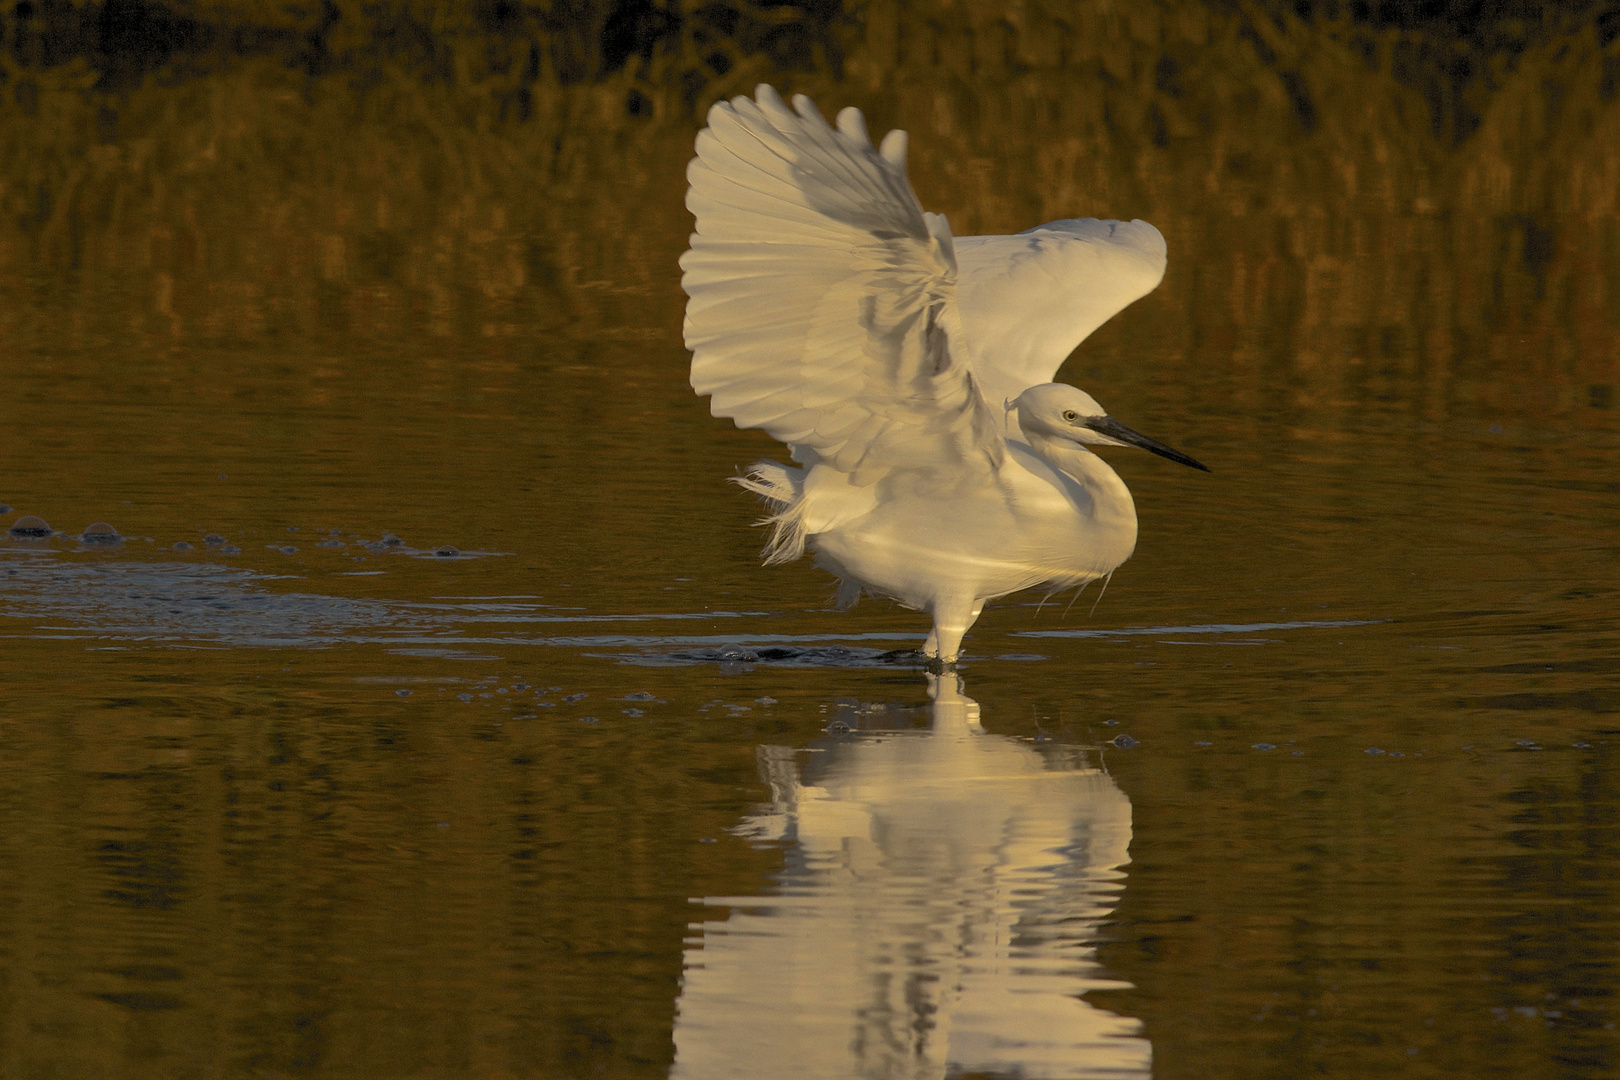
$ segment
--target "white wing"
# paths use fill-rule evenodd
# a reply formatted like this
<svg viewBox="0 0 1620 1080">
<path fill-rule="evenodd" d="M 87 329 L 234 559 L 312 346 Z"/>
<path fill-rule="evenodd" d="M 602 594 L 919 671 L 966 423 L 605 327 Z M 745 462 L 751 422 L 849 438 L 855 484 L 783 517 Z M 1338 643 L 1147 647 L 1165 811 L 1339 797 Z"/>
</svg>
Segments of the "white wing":
<svg viewBox="0 0 1620 1080">
<path fill-rule="evenodd" d="M 800 463 L 825 460 L 860 484 L 870 483 L 895 468 L 938 468 L 960 474 L 964 462 L 999 463 L 1003 447 L 995 416 L 975 386 L 955 301 L 957 271 L 951 235 L 943 217 L 923 213 L 905 173 L 906 134 L 892 131 L 879 151 L 872 146 L 859 110 L 842 110 L 836 132 L 803 95 L 789 109 L 770 86 L 760 85 L 754 102 L 743 96 L 713 106 L 688 171 L 687 207 L 697 218 L 690 250 L 681 258 L 687 305 L 684 340 L 693 353 L 691 382 L 697 393 L 711 396 L 712 415 L 732 418 L 740 428 L 760 428 L 791 447 Z"/>
<path fill-rule="evenodd" d="M 1125 222 L 1090 219 L 1070 219 L 1048 223 L 1015 235 L 960 237 L 955 243 L 959 273 L 956 297 L 963 325 L 976 351 L 975 374 L 985 399 L 997 406 L 1031 386 L 1049 382 L 1074 348 L 1113 315 L 1154 289 L 1164 277 L 1167 247 L 1157 228 L 1142 220 Z"/>
</svg>

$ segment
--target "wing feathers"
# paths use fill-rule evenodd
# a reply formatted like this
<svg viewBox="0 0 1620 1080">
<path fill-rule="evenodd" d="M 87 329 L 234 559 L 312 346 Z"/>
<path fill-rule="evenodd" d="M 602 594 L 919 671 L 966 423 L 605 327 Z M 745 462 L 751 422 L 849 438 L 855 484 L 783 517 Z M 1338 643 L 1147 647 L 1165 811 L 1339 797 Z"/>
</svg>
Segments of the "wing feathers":
<svg viewBox="0 0 1620 1080">
<path fill-rule="evenodd" d="M 846 107 L 837 114 L 836 122 L 838 130 L 847 137 L 868 147 L 872 145 L 867 129 L 864 116 L 859 109 L 852 107 Z"/>
<path fill-rule="evenodd" d="M 945 218 L 923 213 L 905 172 L 905 134 L 892 133 L 874 150 L 860 111 L 845 108 L 833 128 L 802 95 L 789 107 L 770 87 L 761 86 L 754 100 L 739 98 L 713 106 L 690 168 L 687 206 L 698 220 L 689 251 L 681 259 L 688 302 L 685 341 L 693 351 L 692 386 L 711 398 L 711 411 L 815 454 L 865 484 L 897 468 L 936 469 L 961 476 L 963 461 L 998 461 L 1002 445 L 970 372 L 956 304 L 956 257 Z"/>
<path fill-rule="evenodd" d="M 909 143 L 909 134 L 905 131 L 896 129 L 887 133 L 881 143 L 880 152 L 881 156 L 897 168 L 905 169 Z"/>
<path fill-rule="evenodd" d="M 961 270 L 957 299 L 967 342 L 994 342 L 994 358 L 974 358 L 973 367 L 987 400 L 998 402 L 1054 378 L 1059 367 L 1079 343 L 1120 310 L 1155 289 L 1167 268 L 1164 237 L 1148 222 L 1072 219 L 1052 222 L 1013 236 L 959 237 L 954 245 Z"/>
</svg>

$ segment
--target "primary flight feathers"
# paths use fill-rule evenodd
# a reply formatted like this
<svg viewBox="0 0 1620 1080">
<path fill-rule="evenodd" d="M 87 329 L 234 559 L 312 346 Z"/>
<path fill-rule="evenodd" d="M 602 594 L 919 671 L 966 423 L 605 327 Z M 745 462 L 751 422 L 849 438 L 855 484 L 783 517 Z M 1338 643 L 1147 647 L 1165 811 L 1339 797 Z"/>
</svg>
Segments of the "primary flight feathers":
<svg viewBox="0 0 1620 1080">
<path fill-rule="evenodd" d="M 688 207 L 698 220 L 690 248 L 681 261 L 689 301 L 685 325 L 695 391 L 711 397 L 711 412 L 786 442 L 799 462 L 824 461 L 863 485 L 897 468 L 959 468 L 973 458 L 993 468 L 1003 449 L 1001 402 L 1048 380 L 1078 343 L 1112 315 L 1159 284 L 1166 263 L 1163 237 L 1147 222 L 1058 221 L 1013 236 L 953 237 L 943 216 L 924 213 L 906 174 L 906 133 L 892 131 L 875 149 L 859 109 L 845 108 L 832 128 L 806 97 L 796 96 L 791 109 L 770 86 L 761 85 L 754 101 L 742 96 L 713 106 L 689 170 Z"/>
<path fill-rule="evenodd" d="M 689 169 L 688 206 L 697 218 L 697 231 L 682 263 L 687 294 L 686 343 L 694 352 L 692 385 L 712 398 L 711 411 L 788 443 L 802 461 L 806 449 L 860 481 L 896 467 L 925 467 L 942 456 L 959 460 L 979 449 L 996 452 L 993 425 L 964 360 L 954 296 L 957 265 L 945 221 L 925 216 L 905 176 L 903 139 L 887 140 L 884 153 L 871 146 L 858 111 L 845 110 L 835 131 L 803 96 L 791 111 L 769 87 L 760 87 L 757 102 L 742 98 L 713 107 Z"/>
</svg>

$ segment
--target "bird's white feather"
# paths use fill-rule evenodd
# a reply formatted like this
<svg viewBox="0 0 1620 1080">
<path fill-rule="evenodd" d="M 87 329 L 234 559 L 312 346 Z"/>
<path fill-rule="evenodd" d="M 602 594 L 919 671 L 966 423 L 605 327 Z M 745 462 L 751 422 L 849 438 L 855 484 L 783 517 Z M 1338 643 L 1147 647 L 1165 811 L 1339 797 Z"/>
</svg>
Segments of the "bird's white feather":
<svg viewBox="0 0 1620 1080">
<path fill-rule="evenodd" d="M 742 96 L 713 106 L 689 171 L 688 207 L 696 218 L 696 230 L 681 263 L 688 302 L 684 337 L 694 355 L 690 378 L 695 391 L 711 397 L 711 412 L 789 443 L 801 463 L 825 462 L 863 485 L 900 468 L 960 473 L 967 462 L 991 468 L 1003 452 L 995 415 L 974 385 L 969 350 L 954 301 L 957 273 L 952 236 L 943 218 L 923 213 L 905 172 L 903 139 L 886 138 L 881 151 L 872 146 L 858 110 L 843 110 L 835 130 L 803 96 L 789 109 L 769 86 L 760 86 L 754 101 Z"/>
<path fill-rule="evenodd" d="M 1081 444 L 1129 442 L 1192 466 L 1198 463 L 1111 420 L 1088 394 L 1049 382 L 1074 347 L 1112 315 L 1159 284 L 1165 269 L 1164 238 L 1145 221 L 1057 221 L 1015 236 L 953 237 L 944 217 L 923 212 L 907 178 L 905 132 L 890 132 L 875 149 L 859 110 L 844 109 L 830 126 L 804 97 L 787 106 L 769 86 L 760 86 L 753 101 L 743 96 L 713 107 L 687 174 L 696 230 L 682 262 L 693 388 L 711 399 L 711 412 L 786 442 L 799 468 L 763 461 L 736 481 L 771 505 L 767 562 L 788 561 L 813 548 L 818 563 L 841 578 L 841 602 L 870 590 L 932 613 L 935 626 L 923 651 L 951 661 L 986 600 L 1032 586 L 1064 587 L 1106 575 L 1131 555 L 1136 536 L 1135 504 L 1119 476 Z"/>
<path fill-rule="evenodd" d="M 997 402 L 1016 397 L 1027 388 L 1052 381 L 1059 367 L 1081 341 L 1129 304 L 1151 292 L 1162 280 L 1166 267 L 1165 238 L 1149 222 L 1088 219 L 1066 219 L 1045 224 L 1018 234 L 962 237 L 955 240 L 959 271 L 956 297 L 968 338 L 977 348 L 975 375 L 988 401 Z"/>
</svg>

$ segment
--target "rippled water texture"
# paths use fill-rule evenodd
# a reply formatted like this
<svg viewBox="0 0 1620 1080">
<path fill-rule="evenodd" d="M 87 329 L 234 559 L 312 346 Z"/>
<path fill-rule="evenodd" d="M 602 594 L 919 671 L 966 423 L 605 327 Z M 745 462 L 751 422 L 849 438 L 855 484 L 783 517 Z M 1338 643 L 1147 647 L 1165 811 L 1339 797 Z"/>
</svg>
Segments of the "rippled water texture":
<svg viewBox="0 0 1620 1080">
<path fill-rule="evenodd" d="M 97 84 L 84 67 L 27 57 L 13 17 L 0 92 L 0 347 L 0 1077 L 432 1077 L 1497 1077 L 1596 1080 L 1620 1075 L 1620 216 L 1620 45 L 1584 30 L 1535 49 L 1436 113 L 1406 75 L 1401 33 L 1264 21 L 1213 7 L 954 9 L 937 19 L 879 3 L 843 23 L 762 10 L 724 32 L 690 14 L 675 45 L 586 77 L 511 29 L 421 55 L 329 32 L 327 61 L 265 54 Z M 917 191 L 961 233 L 1013 230 L 1063 215 L 1146 217 L 1170 242 L 1165 284 L 1086 342 L 1062 372 L 1128 424 L 1211 465 L 1208 476 L 1129 450 L 1105 451 L 1137 496 L 1142 539 L 1105 593 L 997 602 L 969 635 L 961 687 L 917 665 L 926 619 L 876 600 L 833 612 L 829 580 L 807 565 L 761 569 L 757 505 L 725 480 L 772 445 L 711 418 L 687 389 L 676 259 L 686 244 L 683 171 L 699 121 L 682 99 L 743 91 L 760 76 L 910 130 Z"/>
</svg>

